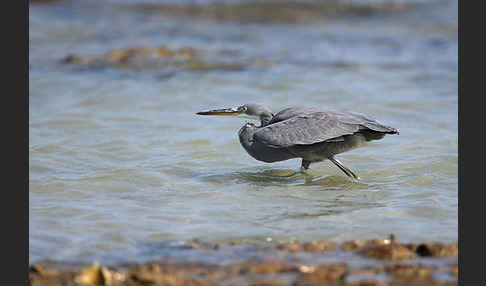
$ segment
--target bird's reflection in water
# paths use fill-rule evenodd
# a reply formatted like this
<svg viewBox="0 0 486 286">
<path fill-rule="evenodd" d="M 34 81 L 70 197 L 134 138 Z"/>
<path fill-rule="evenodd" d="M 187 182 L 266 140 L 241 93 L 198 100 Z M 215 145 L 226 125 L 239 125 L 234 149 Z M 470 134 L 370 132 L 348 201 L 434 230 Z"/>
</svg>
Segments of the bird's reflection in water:
<svg viewBox="0 0 486 286">
<path fill-rule="evenodd" d="M 261 169 L 254 171 L 239 171 L 217 175 L 206 176 L 203 180 L 214 182 L 228 183 L 230 181 L 235 183 L 252 184 L 267 186 L 271 185 L 280 186 L 319 186 L 323 187 L 323 190 L 328 189 L 339 190 L 352 189 L 366 189 L 372 187 L 372 186 L 363 181 L 351 180 L 344 176 L 324 174 L 317 172 L 301 172 L 300 170 L 284 169 L 278 169 L 272 168 L 270 169 Z"/>
<path fill-rule="evenodd" d="M 283 183 L 290 184 L 295 183 L 302 179 L 304 176 L 303 174 L 294 170 L 288 169 L 261 169 L 257 171 L 241 171 L 235 172 L 231 174 L 237 182 L 248 183 L 262 183 L 266 184 L 271 183 L 281 184 Z"/>
</svg>

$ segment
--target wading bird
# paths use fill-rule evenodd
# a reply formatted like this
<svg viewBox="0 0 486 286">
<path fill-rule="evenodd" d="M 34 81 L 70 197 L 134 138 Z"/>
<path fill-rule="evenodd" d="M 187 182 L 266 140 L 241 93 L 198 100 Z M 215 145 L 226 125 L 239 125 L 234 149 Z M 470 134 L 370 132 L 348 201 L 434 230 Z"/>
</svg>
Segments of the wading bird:
<svg viewBox="0 0 486 286">
<path fill-rule="evenodd" d="M 328 159 L 348 176 L 355 179 L 359 179 L 359 177 L 334 157 L 336 155 L 359 147 L 368 141 L 381 139 L 387 134 L 399 134 L 399 130 L 381 124 L 365 115 L 354 112 L 328 110 L 312 107 L 291 107 L 283 110 L 274 115 L 268 107 L 262 103 L 249 103 L 238 107 L 198 112 L 197 115 L 241 115 L 248 116 L 261 122 L 260 127 L 252 123 L 247 123 L 240 129 L 238 134 L 241 145 L 251 156 L 257 160 L 270 163 L 296 158 L 302 158 L 301 171 L 307 170 L 311 163 L 318 162 Z"/>
</svg>

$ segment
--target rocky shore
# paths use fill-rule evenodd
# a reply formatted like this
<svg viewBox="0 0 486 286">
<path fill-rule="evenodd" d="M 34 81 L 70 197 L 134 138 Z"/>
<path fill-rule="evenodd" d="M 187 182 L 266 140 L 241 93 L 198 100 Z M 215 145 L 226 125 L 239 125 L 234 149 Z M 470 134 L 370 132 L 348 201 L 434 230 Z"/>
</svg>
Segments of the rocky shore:
<svg viewBox="0 0 486 286">
<path fill-rule="evenodd" d="M 158 47 L 132 47 L 116 49 L 107 52 L 106 54 L 97 56 L 88 56 L 69 53 L 59 61 L 62 64 L 98 68 L 111 68 L 128 71 L 174 71 L 179 70 L 200 72 L 215 71 L 237 71 L 249 68 L 265 68 L 275 64 L 267 60 L 256 58 L 246 62 L 240 61 L 226 55 L 232 52 L 223 50 L 213 54 L 206 54 L 202 51 L 191 47 L 171 48 L 163 45 Z"/>
<path fill-rule="evenodd" d="M 214 264 L 190 261 L 173 261 L 166 259 L 143 263 L 126 263 L 115 266 L 105 266 L 96 262 L 89 265 L 80 264 L 76 265 L 46 260 L 31 264 L 29 270 L 30 285 L 36 286 L 51 285 L 165 285 L 252 285 L 256 286 L 299 285 L 370 285 L 457 285 L 458 271 L 457 257 L 458 253 L 458 243 L 432 243 L 416 244 L 398 242 L 393 236 L 385 239 L 347 241 L 340 244 L 324 241 L 249 244 L 236 242 L 224 244 L 201 243 L 197 240 L 187 242 L 186 247 L 193 249 L 203 249 L 210 252 L 216 253 L 238 247 L 265 254 L 269 259 L 252 259 L 226 264 Z M 333 257 L 333 263 L 301 263 L 294 259 L 275 258 L 275 253 L 294 254 L 294 255 L 311 254 L 318 258 Z M 361 259 L 358 267 L 354 262 Z"/>
</svg>

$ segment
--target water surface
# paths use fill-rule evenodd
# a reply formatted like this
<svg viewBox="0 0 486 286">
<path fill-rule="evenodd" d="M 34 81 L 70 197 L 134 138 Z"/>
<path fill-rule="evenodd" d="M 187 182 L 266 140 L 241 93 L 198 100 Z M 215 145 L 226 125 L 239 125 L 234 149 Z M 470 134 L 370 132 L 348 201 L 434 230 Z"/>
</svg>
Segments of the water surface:
<svg viewBox="0 0 486 286">
<path fill-rule="evenodd" d="M 338 241 L 383 237 L 393 233 L 403 242 L 457 241 L 458 146 L 457 141 L 457 4 L 452 1 L 433 2 L 396 14 L 337 18 L 301 24 L 287 23 L 262 23 L 179 18 L 129 8 L 131 1 L 60 1 L 45 5 L 31 4 L 29 8 L 29 256 L 30 262 L 42 259 L 101 261 L 142 260 L 157 256 L 157 247 L 147 251 L 147 244 L 169 241 L 182 241 L 196 238 L 217 242 L 245 239 L 250 241 L 323 239 Z M 359 182 L 351 181 L 330 162 L 312 164 L 309 177 L 299 173 L 300 159 L 268 164 L 254 160 L 239 145 L 237 132 L 247 119 L 199 117 L 194 113 L 211 108 L 233 107 L 252 101 L 263 101 L 276 112 L 286 107 L 300 105 L 353 110 L 369 114 L 381 122 L 399 129 L 400 133 L 339 156 L 342 162 L 362 178 Z M 117 49 L 138 46 L 156 47 L 161 45 L 173 48 L 190 47 L 200 50 L 207 58 L 233 62 L 251 63 L 241 70 L 212 70 L 195 72 L 176 68 L 138 70 L 68 65 L 59 61 L 70 53 L 96 57 Z"/>
</svg>

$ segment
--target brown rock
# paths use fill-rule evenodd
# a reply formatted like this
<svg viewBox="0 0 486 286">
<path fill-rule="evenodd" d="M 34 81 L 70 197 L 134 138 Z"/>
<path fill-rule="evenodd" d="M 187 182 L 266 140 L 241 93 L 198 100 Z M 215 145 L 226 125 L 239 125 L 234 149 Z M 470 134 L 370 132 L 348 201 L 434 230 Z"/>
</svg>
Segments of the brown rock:
<svg viewBox="0 0 486 286">
<path fill-rule="evenodd" d="M 29 267 L 29 285 L 36 286 L 55 286 L 66 285 L 66 281 L 67 282 L 72 280 L 68 273 L 67 275 L 58 269 L 54 269 L 48 268 L 40 264 L 36 263 Z"/>
<path fill-rule="evenodd" d="M 388 243 L 390 244 L 364 246 L 357 252 L 360 254 L 372 258 L 387 260 L 401 260 L 412 259 L 416 257 L 416 253 L 407 248 L 402 245 L 394 243 Z"/>
<path fill-rule="evenodd" d="M 313 242 L 305 243 L 304 243 L 303 247 L 304 251 L 309 252 L 318 252 L 331 251 L 335 249 L 336 249 L 336 243 L 332 242 L 318 241 L 311 241 Z"/>
<path fill-rule="evenodd" d="M 346 283 L 346 286 L 388 286 L 389 284 L 385 282 L 378 281 L 372 280 L 368 280 L 366 281 L 354 281 Z"/>
<path fill-rule="evenodd" d="M 37 274 L 41 276 L 55 276 L 60 274 L 60 270 L 58 269 L 50 269 L 45 267 L 38 263 L 35 263 L 29 267 L 29 273 L 33 273 Z"/>
<path fill-rule="evenodd" d="M 260 263 L 253 265 L 249 268 L 249 272 L 251 273 L 260 274 L 276 274 L 284 272 L 295 271 L 297 271 L 297 267 L 286 263 L 273 263 L 263 262 L 265 263 Z"/>
<path fill-rule="evenodd" d="M 301 273 L 296 281 L 295 286 L 300 285 L 335 285 L 342 282 L 344 278 L 348 273 L 347 265 L 341 264 L 343 265 L 322 265 L 314 267 L 313 271 L 308 273 Z"/>
<path fill-rule="evenodd" d="M 224 63 L 210 62 L 205 60 L 194 58 L 189 60 L 188 60 L 186 64 L 186 69 L 194 71 L 220 70 L 242 70 L 246 67 L 242 64 L 238 63 Z"/>
<path fill-rule="evenodd" d="M 122 49 L 114 50 L 110 52 L 105 56 L 104 60 L 108 63 L 126 63 L 134 57 L 134 55 L 147 53 L 147 50 L 143 48 L 131 48 L 129 49 Z"/>
<path fill-rule="evenodd" d="M 336 249 L 336 243 L 332 242 L 318 241 L 311 241 L 313 242 L 309 242 L 301 244 L 297 242 L 293 242 L 285 244 L 281 244 L 277 246 L 277 249 L 290 252 L 318 252 L 331 251 Z"/>
<path fill-rule="evenodd" d="M 249 284 L 251 286 L 282 286 L 286 285 L 286 284 L 279 281 L 273 280 L 261 280 L 263 281 L 259 281 Z"/>
<path fill-rule="evenodd" d="M 394 265 L 386 266 L 385 269 L 386 272 L 398 277 L 405 277 L 407 276 L 417 278 L 419 277 L 424 278 L 428 277 L 433 273 L 433 269 L 420 265 L 407 265 L 398 264 Z"/>
<path fill-rule="evenodd" d="M 114 50 L 105 55 L 104 60 L 108 63 L 114 64 L 123 63 L 127 63 L 133 60 L 136 56 L 148 57 L 150 56 L 158 58 L 172 58 L 178 56 L 187 59 L 196 57 L 197 53 L 194 49 L 190 48 L 182 48 L 178 50 L 169 49 L 169 48 L 165 46 L 161 46 L 153 49 L 145 48 L 136 48 L 120 49 Z"/>
<path fill-rule="evenodd" d="M 153 54 L 160 57 L 171 57 L 175 55 L 176 53 L 176 51 L 170 49 L 165 46 L 160 46 L 162 47 L 157 48 L 152 51 Z"/>
<path fill-rule="evenodd" d="M 88 285 L 105 285 L 105 278 L 102 271 L 99 263 L 96 262 L 91 265 L 82 268 L 78 276 L 75 277 L 75 281 L 78 283 Z"/>
<path fill-rule="evenodd" d="M 340 248 L 341 250 L 346 251 L 354 251 L 361 247 L 365 244 L 365 242 L 360 240 L 353 240 L 351 241 L 347 241 L 342 244 Z"/>
</svg>

